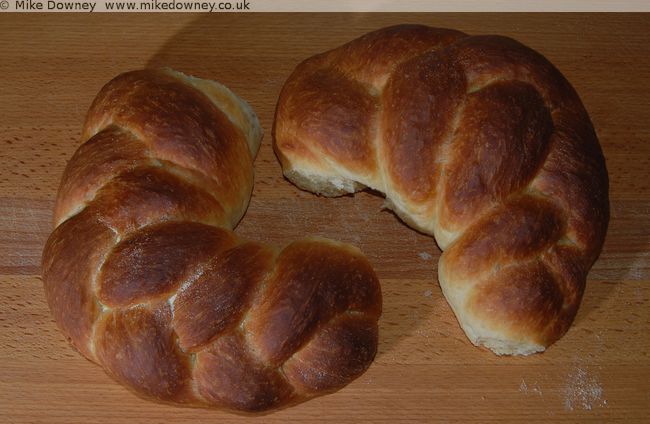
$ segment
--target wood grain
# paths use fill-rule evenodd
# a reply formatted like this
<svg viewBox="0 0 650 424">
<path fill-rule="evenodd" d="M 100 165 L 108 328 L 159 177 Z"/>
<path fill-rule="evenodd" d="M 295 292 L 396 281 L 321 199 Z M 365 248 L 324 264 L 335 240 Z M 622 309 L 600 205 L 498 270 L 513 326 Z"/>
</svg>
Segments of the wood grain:
<svg viewBox="0 0 650 424">
<path fill-rule="evenodd" d="M 99 88 L 117 73 L 146 66 L 170 66 L 198 76 L 218 79 L 251 102 L 267 134 L 256 162 L 256 184 L 250 209 L 237 230 L 242 236 L 282 245 L 310 233 L 356 244 L 369 256 L 381 280 L 384 296 L 380 351 L 374 364 L 364 376 L 340 392 L 256 420 L 260 422 L 543 422 L 647 422 L 650 411 L 650 102 L 647 90 L 650 85 L 650 16 L 646 14 L 368 14 L 263 14 L 33 15 L 5 14 L 0 16 L 0 317 L 0 421 L 14 423 L 239 422 L 253 420 L 216 411 L 179 408 L 145 402 L 113 382 L 100 369 L 74 352 L 54 325 L 44 300 L 39 268 L 41 250 L 51 228 L 51 212 L 61 172 L 77 145 L 85 112 Z M 589 275 L 587 291 L 575 323 L 566 336 L 544 354 L 526 358 L 500 358 L 470 345 L 442 296 L 436 280 L 439 252 L 432 238 L 414 232 L 382 208 L 383 199 L 368 193 L 337 199 L 323 199 L 298 190 L 283 178 L 269 143 L 276 98 L 292 68 L 303 59 L 379 27 L 406 21 L 459 29 L 471 33 L 497 33 L 514 37 L 545 54 L 574 84 L 591 115 L 605 153 L 610 176 L 612 216 L 604 251 Z"/>
</svg>

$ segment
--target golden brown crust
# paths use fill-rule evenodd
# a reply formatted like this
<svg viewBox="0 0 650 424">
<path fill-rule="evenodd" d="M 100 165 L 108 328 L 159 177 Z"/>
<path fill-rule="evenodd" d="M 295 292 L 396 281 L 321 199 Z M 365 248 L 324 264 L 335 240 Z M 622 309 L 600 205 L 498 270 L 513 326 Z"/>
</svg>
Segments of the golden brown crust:
<svg viewBox="0 0 650 424">
<path fill-rule="evenodd" d="M 115 236 L 111 230 L 97 221 L 95 216 L 90 212 L 85 210 L 57 227 L 48 239 L 43 254 L 43 277 L 48 304 L 55 320 L 68 339 L 85 357 L 92 359 L 91 340 L 93 325 L 101 309 L 96 301 L 92 286 L 96 278 L 96 264 L 106 256 L 115 242 Z M 78 235 L 84 233 L 84 238 Z"/>
<path fill-rule="evenodd" d="M 338 389 L 360 375 L 372 362 L 377 346 L 377 323 L 382 305 L 378 281 L 367 260 L 352 247 L 316 238 L 294 243 L 279 253 L 265 245 L 239 240 L 232 231 L 247 206 L 253 183 L 252 160 L 262 132 L 249 107 L 226 88 L 172 71 L 147 70 L 121 74 L 102 89 L 89 111 L 83 135 L 89 140 L 78 149 L 65 171 L 56 203 L 55 216 L 57 227 L 48 240 L 43 255 L 43 277 L 48 303 L 59 327 L 80 353 L 101 365 L 112 377 L 142 396 L 160 401 L 254 412 L 283 407 Z M 309 355 L 310 367 L 299 374 L 285 374 L 281 367 L 303 346 L 321 346 Z M 307 372 L 331 377 L 332 383 L 308 386 L 302 379 Z M 299 329 L 292 324 L 303 321 Z"/>
<path fill-rule="evenodd" d="M 516 263 L 511 266 L 496 272 L 492 277 L 479 284 L 468 298 L 466 309 L 476 315 L 476 319 L 485 322 L 499 322 L 503 331 L 515 340 L 521 334 L 536 334 L 538 344 L 545 345 L 561 336 L 554 327 L 549 327 L 549 316 L 553 317 L 563 315 L 564 298 L 551 273 L 537 260 L 525 263 Z"/>
<path fill-rule="evenodd" d="M 74 209 L 83 207 L 85 202 L 91 201 L 97 190 L 108 182 L 115 175 L 139 165 L 150 163 L 145 146 L 136 139 L 129 133 L 116 126 L 108 126 L 79 147 L 66 167 L 60 186 L 54 213 L 54 224 L 57 226 L 72 215 L 79 211 Z"/>
<path fill-rule="evenodd" d="M 419 25 L 402 25 L 389 27 L 369 33 L 344 45 L 329 54 L 335 57 L 330 62 L 332 66 L 357 80 L 370 85 L 380 85 L 386 82 L 386 78 L 394 69 L 397 65 L 428 51 L 440 49 L 463 37 L 463 33 L 455 30 L 435 28 Z"/>
<path fill-rule="evenodd" d="M 441 171 L 441 165 L 435 154 L 446 142 L 454 128 L 453 115 L 462 102 L 466 87 L 464 76 L 459 68 L 446 56 L 433 52 L 418 56 L 398 65 L 389 79 L 382 96 L 384 107 L 382 126 L 383 130 L 383 149 L 385 162 L 385 171 L 392 191 L 399 193 L 403 202 L 433 205 L 436 194 L 436 178 Z"/>
<path fill-rule="evenodd" d="M 209 260 L 233 243 L 233 237 L 228 230 L 192 222 L 170 222 L 143 228 L 116 244 L 103 264 L 97 280 L 97 294 L 100 301 L 108 307 L 123 307 L 162 298 L 167 298 L 180 287 L 183 282 L 188 280 Z"/>
<path fill-rule="evenodd" d="M 251 341 L 258 355 L 267 363 L 279 366 L 312 337 L 320 325 L 347 311 L 353 311 L 368 314 L 376 320 L 381 312 L 381 301 L 379 291 L 366 282 L 373 280 L 375 274 L 363 256 L 336 243 L 312 240 L 293 242 L 281 252 L 277 259 L 273 275 L 269 277 L 261 303 L 254 307 L 244 325 L 244 332 L 258 335 Z"/>
<path fill-rule="evenodd" d="M 168 304 L 164 303 L 152 310 L 146 307 L 137 307 L 124 310 L 118 310 L 105 314 L 99 322 L 96 334 L 96 356 L 107 371 L 119 381 L 143 395 L 164 401 L 188 402 L 192 398 L 190 378 L 191 371 L 189 358 L 181 353 L 176 345 L 173 330 L 170 326 L 171 313 Z"/>
<path fill-rule="evenodd" d="M 334 391 L 346 385 L 349 380 L 355 378 L 365 370 L 365 363 L 373 358 L 376 353 L 376 348 L 371 341 L 377 339 L 377 328 L 374 324 L 375 317 L 362 315 L 349 314 L 339 316 L 322 326 L 310 341 L 287 360 L 283 367 L 284 372 L 300 390 L 311 393 L 317 393 L 321 391 Z"/>
<path fill-rule="evenodd" d="M 235 333 L 221 337 L 207 349 L 197 354 L 197 364 L 195 373 L 199 392 L 207 401 L 228 409 L 252 412 L 262 411 L 293 402 L 296 395 L 293 388 L 283 376 L 278 369 L 255 359 L 248 350 L 243 348 L 246 344 L 245 339 L 239 334 Z"/>
<path fill-rule="evenodd" d="M 283 88 L 276 111 L 274 146 L 286 176 L 302 188 L 326 195 L 351 193 L 366 185 L 386 193 L 387 203 L 408 225 L 434 236 L 444 252 L 439 267 L 439 282 L 463 329 L 474 344 L 483 344 L 500 354 L 526 354 L 543 350 L 564 334 L 573 320 L 581 299 L 588 270 L 601 250 L 609 217 L 607 168 L 589 117 L 575 91 L 558 70 L 540 54 L 514 40 L 499 36 L 470 36 L 454 31 L 409 25 L 381 29 L 300 63 Z M 356 121 L 327 122 L 332 128 L 317 131 L 301 124 L 316 118 L 306 101 L 303 83 L 317 76 L 321 82 L 320 93 L 354 92 L 355 98 L 363 98 L 357 87 L 364 87 L 367 96 L 378 100 L 375 108 L 352 115 Z M 334 141 L 323 135 L 337 134 L 356 125 L 364 127 L 364 134 L 373 134 L 371 146 L 360 148 L 358 139 L 331 150 Z M 327 101 L 329 110 L 349 105 L 344 95 L 337 98 L 309 91 L 309 104 Z M 347 158 L 369 155 L 352 163 Z"/>
<path fill-rule="evenodd" d="M 84 129 L 84 140 L 110 124 L 118 126 L 129 132 L 148 148 L 150 155 L 157 159 L 171 162 L 188 169 L 196 171 L 208 177 L 213 184 L 209 189 L 212 194 L 218 194 L 223 207 L 229 215 L 241 218 L 251 193 L 241 189 L 252 186 L 253 169 L 239 164 L 251 156 L 243 133 L 230 121 L 225 113 L 212 103 L 208 97 L 195 88 L 187 84 L 169 72 L 134 71 L 118 76 L 103 88 L 95 99 L 89 111 Z"/>
<path fill-rule="evenodd" d="M 440 216 L 441 225 L 453 231 L 462 231 L 480 212 L 505 202 L 508 196 L 526 186 L 539 170 L 539 164 L 547 153 L 548 137 L 552 130 L 551 116 L 536 91 L 529 84 L 496 82 L 467 97 L 460 120 L 463 124 L 462 130 L 458 132 L 446 166 L 447 178 L 443 197 L 446 201 L 441 205 Z"/>
<path fill-rule="evenodd" d="M 275 252 L 263 245 L 249 242 L 232 247 L 221 255 L 216 255 L 204 269 L 201 276 L 178 294 L 174 301 L 174 327 L 178 335 L 181 348 L 186 351 L 196 351 L 224 332 L 240 324 L 246 312 L 250 309 L 253 293 L 257 291 L 267 276 L 268 270 L 272 268 L 275 260 Z"/>
<path fill-rule="evenodd" d="M 454 280 L 472 282 L 487 274 L 493 269 L 507 266 L 513 263 L 523 261 L 535 256 L 546 247 L 554 244 L 564 232 L 562 217 L 556 209 L 545 200 L 525 196 L 501 205 L 498 209 L 486 214 L 476 221 L 444 253 L 444 261 L 449 266 L 453 266 L 453 271 L 449 268 L 448 273 L 454 273 Z"/>
<path fill-rule="evenodd" d="M 120 173 L 107 183 L 97 192 L 90 208 L 102 216 L 102 222 L 119 234 L 126 234 L 143 227 L 166 221 L 181 221 L 185 220 L 215 225 L 227 225 L 228 221 L 221 205 L 214 197 L 191 182 L 177 176 L 171 166 L 163 168 L 147 166 L 134 169 Z"/>
</svg>

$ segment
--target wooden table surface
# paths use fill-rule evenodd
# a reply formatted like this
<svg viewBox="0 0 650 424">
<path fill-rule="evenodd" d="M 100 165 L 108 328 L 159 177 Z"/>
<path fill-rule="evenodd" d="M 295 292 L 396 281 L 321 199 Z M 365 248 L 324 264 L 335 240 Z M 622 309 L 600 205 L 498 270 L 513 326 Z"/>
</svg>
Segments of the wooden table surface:
<svg viewBox="0 0 650 424">
<path fill-rule="evenodd" d="M 602 14 L 415 14 L 369 14 L 307 14 L 119 15 L 115 14 L 37 15 L 3 14 L 0 21 L 0 422 L 66 423 L 238 422 L 255 419 L 213 411 L 171 407 L 141 400 L 111 380 L 103 371 L 74 352 L 54 325 L 45 301 L 39 269 L 41 250 L 51 229 L 51 211 L 62 169 L 77 146 L 85 112 L 99 88 L 119 72 L 149 66 L 167 65 L 199 76 L 220 80 L 249 101 L 258 113 L 267 135 L 257 159 L 254 195 L 247 214 L 236 231 L 243 236 L 281 245 L 311 233 L 359 245 L 371 260 L 382 283 L 384 302 L 378 357 L 366 374 L 339 392 L 260 418 L 256 422 L 500 422 L 648 422 L 650 416 L 650 185 L 650 15 Z M 525 358 L 499 357 L 471 345 L 461 331 L 437 284 L 437 261 L 440 253 L 432 238 L 416 233 L 382 208 L 383 199 L 369 193 L 337 199 L 324 199 L 300 191 L 284 179 L 271 148 L 272 117 L 281 86 L 298 61 L 380 27 L 407 21 L 459 29 L 471 33 L 496 33 L 512 36 L 543 53 L 572 81 L 591 115 L 605 153 L 610 177 L 611 222 L 604 250 L 589 275 L 583 304 L 569 333 L 545 353 Z"/>
</svg>

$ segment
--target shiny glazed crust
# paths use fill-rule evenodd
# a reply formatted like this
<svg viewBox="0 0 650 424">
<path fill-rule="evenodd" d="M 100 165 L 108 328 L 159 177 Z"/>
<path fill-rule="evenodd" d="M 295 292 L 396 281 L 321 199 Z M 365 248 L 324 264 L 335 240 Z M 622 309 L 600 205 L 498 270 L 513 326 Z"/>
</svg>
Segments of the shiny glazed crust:
<svg viewBox="0 0 650 424">
<path fill-rule="evenodd" d="M 282 90 L 276 112 L 274 147 L 286 177 L 301 188 L 330 197 L 369 188 L 385 193 L 388 206 L 411 227 L 434 236 L 443 252 L 438 269 L 441 288 L 469 339 L 476 345 L 485 345 L 498 354 L 527 354 L 542 351 L 565 333 L 573 321 L 583 294 L 587 273 L 602 248 L 609 218 L 608 179 L 604 159 L 590 119 L 574 89 L 554 66 L 540 54 L 509 38 L 498 36 L 469 36 L 458 31 L 415 25 L 403 25 L 374 31 L 331 51 L 309 58 L 297 67 Z"/>
<path fill-rule="evenodd" d="M 74 347 L 90 360 L 100 364 L 113 378 L 141 395 L 161 401 L 247 412 L 268 411 L 340 389 L 365 371 L 375 357 L 382 297 L 377 279 L 367 259 L 354 247 L 323 239 L 305 239 L 278 250 L 259 243 L 241 240 L 231 230 L 245 213 L 253 183 L 253 161 L 263 133 L 251 108 L 224 86 L 168 70 L 145 70 L 122 74 L 103 87 L 88 112 L 81 145 L 68 164 L 60 186 L 55 209 L 55 229 L 48 239 L 43 255 L 43 278 L 48 303 L 57 323 Z"/>
</svg>

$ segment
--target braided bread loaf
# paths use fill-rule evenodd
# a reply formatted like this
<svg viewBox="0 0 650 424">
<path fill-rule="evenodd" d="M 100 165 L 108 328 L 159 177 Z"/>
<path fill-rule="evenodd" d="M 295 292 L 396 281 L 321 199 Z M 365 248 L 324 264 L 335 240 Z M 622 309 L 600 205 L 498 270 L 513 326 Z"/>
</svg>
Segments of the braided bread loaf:
<svg viewBox="0 0 650 424">
<path fill-rule="evenodd" d="M 260 145 L 261 129 L 252 109 L 224 86 L 171 71 L 146 70 L 122 74 L 103 87 L 89 110 L 83 134 L 84 144 L 76 151 L 65 171 L 56 202 L 55 229 L 47 241 L 43 256 L 43 276 L 47 299 L 55 320 L 70 341 L 85 357 L 101 365 L 112 377 L 144 396 L 161 401 L 245 411 L 260 411 L 284 406 L 339 389 L 364 372 L 376 354 L 381 295 L 377 279 L 367 260 L 353 247 L 317 238 L 295 242 L 279 252 L 262 244 L 240 240 L 231 230 L 246 211 L 253 183 L 253 159 Z"/>
<path fill-rule="evenodd" d="M 333 50 L 311 57 L 297 67 L 283 88 L 276 111 L 274 146 L 286 176 L 301 188 L 327 196 L 351 193 L 368 187 L 385 193 L 387 205 L 412 228 L 434 236 L 443 252 L 438 269 L 441 288 L 469 339 L 476 345 L 485 345 L 498 354 L 528 354 L 544 350 L 567 331 L 579 307 L 588 271 L 602 248 L 608 221 L 608 179 L 603 156 L 588 115 L 571 85 L 543 56 L 511 39 L 498 36 L 468 36 L 460 32 L 414 25 L 392 27 L 373 32 Z"/>
</svg>

